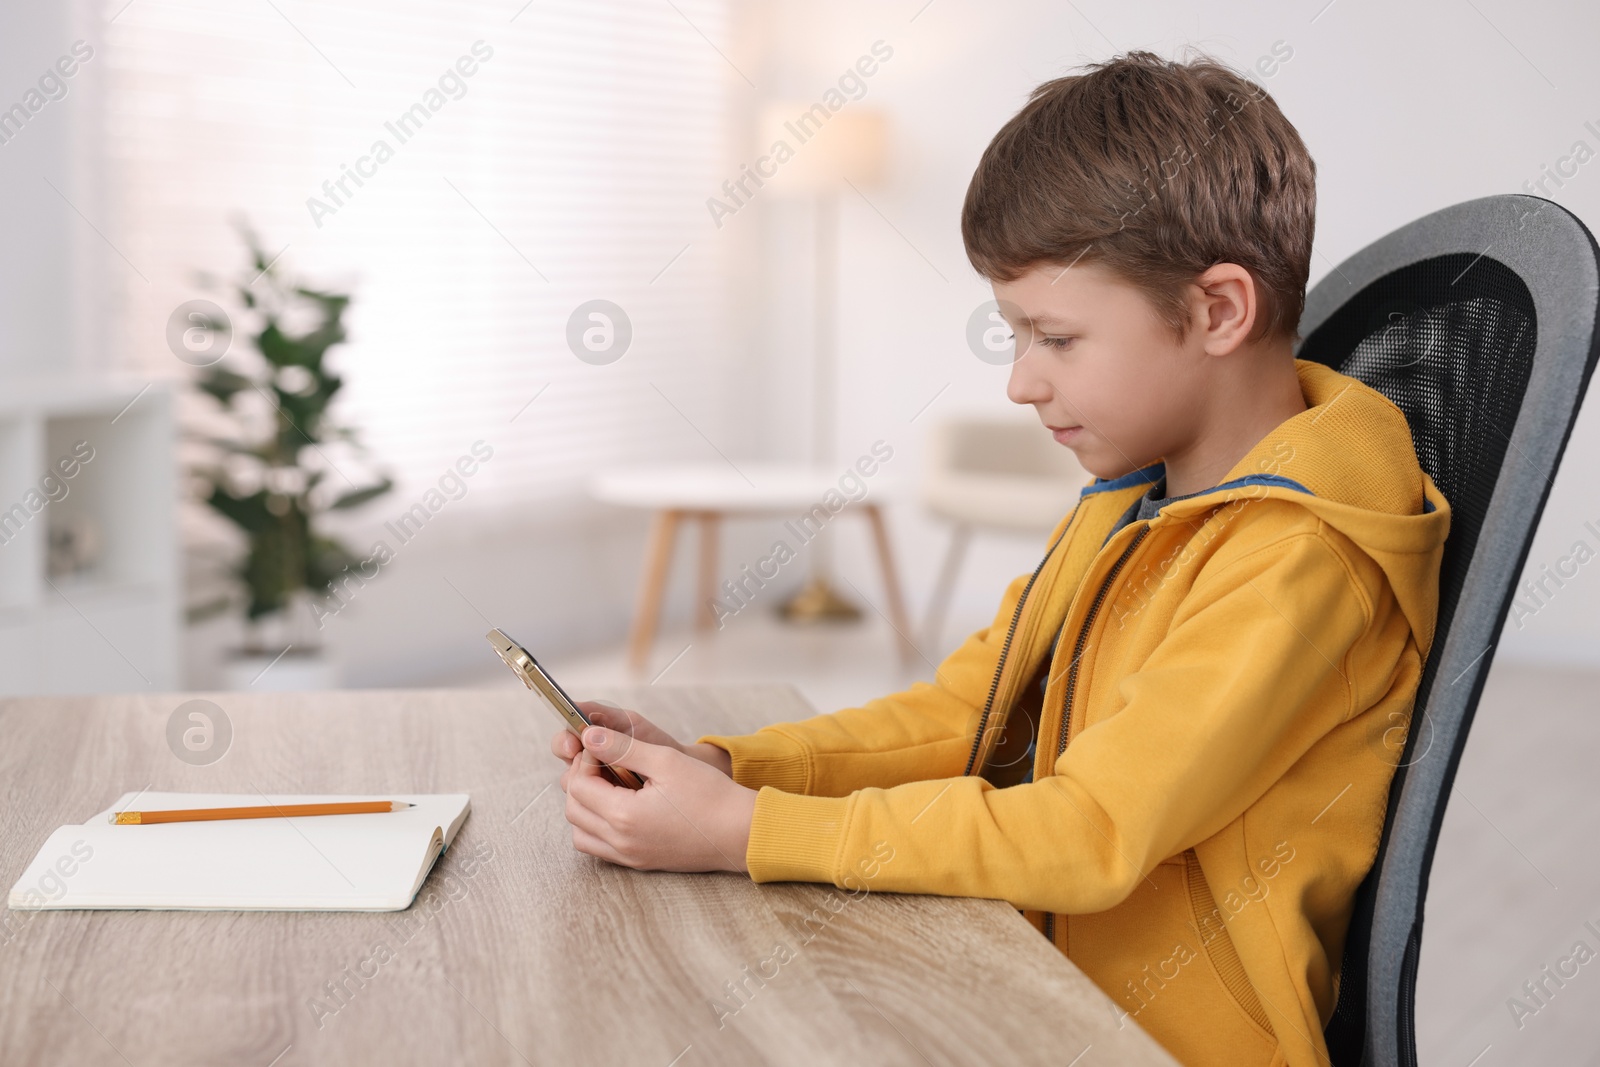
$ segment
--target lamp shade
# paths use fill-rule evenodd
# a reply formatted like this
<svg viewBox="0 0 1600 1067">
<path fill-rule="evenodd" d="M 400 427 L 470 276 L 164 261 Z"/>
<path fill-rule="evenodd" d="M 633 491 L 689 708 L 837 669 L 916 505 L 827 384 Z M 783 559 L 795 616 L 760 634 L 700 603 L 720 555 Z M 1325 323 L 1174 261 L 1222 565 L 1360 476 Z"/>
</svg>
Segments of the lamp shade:
<svg viewBox="0 0 1600 1067">
<path fill-rule="evenodd" d="M 806 194 L 837 189 L 847 181 L 863 189 L 881 184 L 885 177 L 887 150 L 887 120 L 882 112 L 846 101 L 838 111 L 830 111 L 824 103 L 774 102 L 764 109 L 760 125 L 757 157 L 754 166 L 775 191 Z"/>
</svg>

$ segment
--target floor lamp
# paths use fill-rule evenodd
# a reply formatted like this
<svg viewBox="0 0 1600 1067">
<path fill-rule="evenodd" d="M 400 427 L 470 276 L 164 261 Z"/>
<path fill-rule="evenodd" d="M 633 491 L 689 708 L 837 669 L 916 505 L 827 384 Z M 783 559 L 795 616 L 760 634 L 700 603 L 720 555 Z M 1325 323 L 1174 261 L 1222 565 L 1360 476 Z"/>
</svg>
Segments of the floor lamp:
<svg viewBox="0 0 1600 1067">
<path fill-rule="evenodd" d="M 770 105 L 762 115 L 762 145 L 777 172 L 771 177 L 774 190 L 780 193 L 808 196 L 814 206 L 813 385 L 811 462 L 821 469 L 832 470 L 837 390 L 837 340 L 839 201 L 841 191 L 870 189 L 882 185 L 886 153 L 886 121 L 881 112 L 847 103 L 831 114 L 823 104 L 783 103 Z M 855 620 L 862 610 L 835 590 L 828 580 L 832 560 L 830 531 L 824 528 L 813 543 L 809 578 L 801 590 L 779 607 L 780 615 L 792 621 Z"/>
</svg>

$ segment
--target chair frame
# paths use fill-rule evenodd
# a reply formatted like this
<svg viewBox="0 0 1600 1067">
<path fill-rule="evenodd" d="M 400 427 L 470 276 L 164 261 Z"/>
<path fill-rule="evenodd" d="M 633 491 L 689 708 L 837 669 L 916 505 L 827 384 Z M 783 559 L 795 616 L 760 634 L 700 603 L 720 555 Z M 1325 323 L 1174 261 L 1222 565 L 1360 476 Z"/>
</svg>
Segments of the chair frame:
<svg viewBox="0 0 1600 1067">
<path fill-rule="evenodd" d="M 1297 353 L 1315 347 L 1316 331 L 1351 299 L 1396 270 L 1442 255 L 1466 253 L 1494 258 L 1522 278 L 1534 300 L 1536 334 L 1529 379 L 1453 613 L 1440 620 L 1418 690 L 1407 740 L 1392 784 L 1383 836 L 1373 867 L 1360 888 L 1345 947 L 1338 1004 L 1325 1033 L 1333 1063 L 1339 1067 L 1416 1067 L 1414 998 L 1428 880 L 1446 805 L 1475 711 L 1553 480 L 1600 352 L 1600 248 L 1581 220 L 1550 200 L 1516 194 L 1485 197 L 1438 210 L 1370 244 L 1341 263 L 1308 294 Z"/>
</svg>

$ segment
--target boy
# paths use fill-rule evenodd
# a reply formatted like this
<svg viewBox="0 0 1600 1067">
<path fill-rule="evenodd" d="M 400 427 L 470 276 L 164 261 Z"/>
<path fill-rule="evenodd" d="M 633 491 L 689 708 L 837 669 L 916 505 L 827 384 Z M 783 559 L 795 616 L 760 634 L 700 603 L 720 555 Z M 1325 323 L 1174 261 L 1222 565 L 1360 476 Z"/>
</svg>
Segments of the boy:
<svg viewBox="0 0 1600 1067">
<path fill-rule="evenodd" d="M 595 709 L 609 728 L 555 736 L 575 846 L 610 861 L 643 868 L 747 871 L 753 879 L 1006 899 L 1184 1064 L 1326 1064 L 1324 1037 L 1355 890 L 1375 858 L 1391 779 L 1434 628 L 1449 505 L 1418 464 L 1404 415 L 1376 390 L 1292 354 L 1309 268 L 1314 218 L 1314 165 L 1301 139 L 1265 91 L 1207 59 L 1183 64 L 1136 52 L 1040 86 L 987 147 L 969 187 L 961 225 L 970 260 L 991 285 L 1017 340 L 1008 388 L 1095 477 L 1053 533 L 1039 568 L 1009 585 L 994 619 L 940 664 L 934 681 L 831 714 L 683 746 L 635 714 Z M 628 766 L 650 780 L 638 794 L 608 785 L 593 760 Z"/>
</svg>

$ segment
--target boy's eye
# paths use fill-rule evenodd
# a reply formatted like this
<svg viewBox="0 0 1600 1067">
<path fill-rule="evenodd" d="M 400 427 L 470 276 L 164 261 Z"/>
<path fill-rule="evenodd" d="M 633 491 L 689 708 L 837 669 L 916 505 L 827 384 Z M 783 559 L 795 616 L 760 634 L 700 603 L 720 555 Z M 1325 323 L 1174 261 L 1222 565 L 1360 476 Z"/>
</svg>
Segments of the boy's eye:
<svg viewBox="0 0 1600 1067">
<path fill-rule="evenodd" d="M 1070 337 L 1051 337 L 1047 336 L 1039 338 L 1037 342 L 1040 346 L 1048 348 L 1064 349 L 1076 338 Z"/>
</svg>

